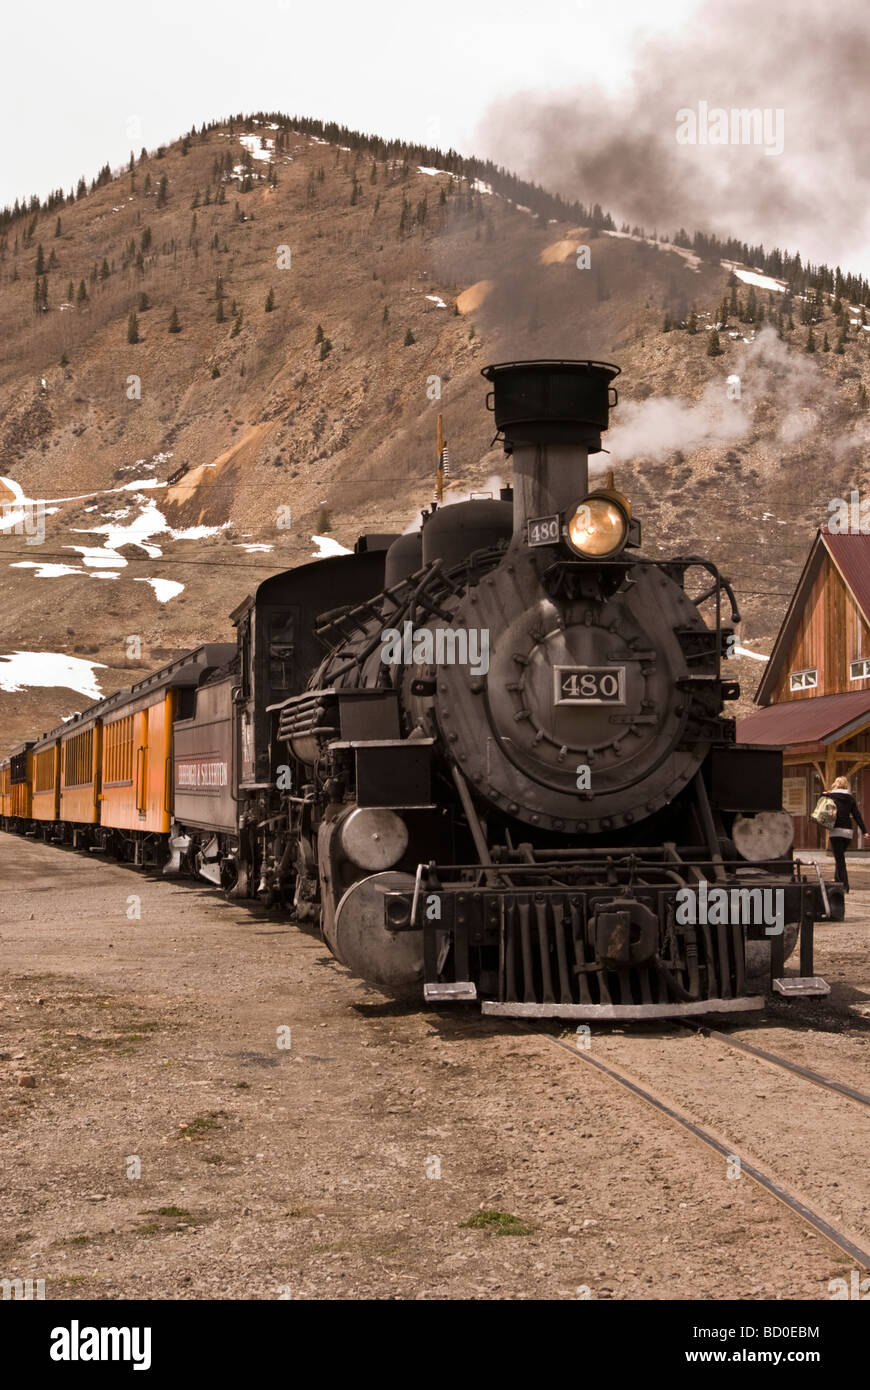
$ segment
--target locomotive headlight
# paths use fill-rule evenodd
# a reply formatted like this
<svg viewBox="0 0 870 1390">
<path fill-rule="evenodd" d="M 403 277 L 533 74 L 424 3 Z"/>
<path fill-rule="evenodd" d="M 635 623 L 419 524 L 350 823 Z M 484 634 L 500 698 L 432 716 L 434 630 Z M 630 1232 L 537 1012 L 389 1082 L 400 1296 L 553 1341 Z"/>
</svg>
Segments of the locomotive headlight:
<svg viewBox="0 0 870 1390">
<path fill-rule="evenodd" d="M 581 555 L 597 558 L 607 557 L 621 550 L 628 537 L 628 518 L 624 510 L 608 496 L 591 494 L 580 503 L 568 522 L 567 539 L 573 550 Z"/>
</svg>

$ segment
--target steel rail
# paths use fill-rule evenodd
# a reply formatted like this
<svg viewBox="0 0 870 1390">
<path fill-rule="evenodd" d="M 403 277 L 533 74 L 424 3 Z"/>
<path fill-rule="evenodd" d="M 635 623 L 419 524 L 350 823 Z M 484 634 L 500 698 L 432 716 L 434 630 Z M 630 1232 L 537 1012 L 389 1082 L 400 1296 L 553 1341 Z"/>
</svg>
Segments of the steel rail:
<svg viewBox="0 0 870 1390">
<path fill-rule="evenodd" d="M 694 1025 L 677 1019 L 681 1026 L 693 1033 L 705 1036 L 752 1055 L 801 1077 L 813 1083 L 870 1108 L 870 1094 L 832 1079 L 779 1055 L 760 1048 L 703 1025 Z"/>
<path fill-rule="evenodd" d="M 774 1178 L 754 1164 L 743 1159 L 735 1147 L 725 1145 L 706 1129 L 660 1099 L 617 1069 L 602 1062 L 564 1040 L 536 1030 L 516 1022 L 515 1026 L 560 1047 L 575 1059 L 586 1063 L 650 1105 L 727 1159 L 735 1157 L 740 1160 L 741 1170 L 840 1250 L 870 1271 L 870 1252 L 857 1245 L 822 1216 L 809 1207 Z"/>
</svg>

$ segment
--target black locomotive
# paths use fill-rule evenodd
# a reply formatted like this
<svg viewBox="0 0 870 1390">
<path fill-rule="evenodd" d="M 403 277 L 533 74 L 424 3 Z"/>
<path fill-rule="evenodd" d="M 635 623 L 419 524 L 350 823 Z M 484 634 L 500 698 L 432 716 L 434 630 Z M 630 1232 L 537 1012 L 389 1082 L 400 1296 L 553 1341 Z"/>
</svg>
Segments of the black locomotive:
<svg viewBox="0 0 870 1390">
<path fill-rule="evenodd" d="M 588 455 L 600 449 L 619 368 L 600 362 L 537 361 L 487 367 L 496 422 L 513 463 L 513 496 L 459 503 L 426 513 L 419 531 L 399 538 L 363 537 L 353 557 L 328 560 L 270 579 L 237 614 L 242 685 L 224 698 L 228 733 L 235 720 L 242 836 L 216 836 L 198 855 L 219 879 L 291 904 L 297 917 L 319 923 L 331 951 L 354 972 L 394 992 L 421 986 L 426 1000 L 479 999 L 488 1013 L 621 1018 L 737 1010 L 762 1004 L 746 982 L 760 952 L 751 943 L 768 943 L 774 978 L 802 930 L 801 976 L 812 977 L 812 922 L 838 905 L 791 860 L 791 820 L 782 810 L 780 753 L 737 746 L 722 704 L 740 693 L 720 668 L 732 629 L 723 624 L 722 603 L 739 619 L 730 587 L 711 563 L 693 556 L 654 561 L 640 553 L 640 527 L 627 500 L 611 486 L 588 490 Z M 779 929 L 739 911 L 680 922 L 680 892 L 722 886 L 745 907 L 750 890 L 782 894 Z M 335 605 L 312 622 L 313 596 L 328 590 Z M 699 568 L 706 576 L 700 592 L 687 596 L 686 574 Z M 199 702 L 219 698 L 214 687 L 199 692 Z M 176 801 L 176 821 L 189 827 L 190 819 Z"/>
<path fill-rule="evenodd" d="M 654 560 L 640 551 L 640 524 L 612 481 L 590 490 L 587 457 L 601 449 L 619 368 L 599 361 L 505 362 L 485 369 L 495 421 L 513 465 L 513 487 L 500 497 L 433 508 L 411 535 L 361 537 L 354 552 L 274 576 L 234 612 L 238 648 L 226 667 L 208 670 L 177 705 L 173 733 L 173 819 L 169 836 L 149 851 L 169 871 L 187 868 L 237 895 L 265 899 L 320 927 L 332 953 L 355 973 L 391 992 L 421 991 L 428 1001 L 477 1000 L 488 1014 L 620 1019 L 760 1008 L 758 957 L 769 957 L 771 977 L 786 994 L 783 963 L 801 934 L 801 990 L 812 993 L 812 922 L 843 911 L 836 887 L 808 879 L 791 854 L 791 819 L 782 809 L 780 752 L 734 745 L 734 722 L 721 711 L 740 691 L 721 671 L 738 612 L 730 585 L 707 560 L 693 556 Z"/>
</svg>

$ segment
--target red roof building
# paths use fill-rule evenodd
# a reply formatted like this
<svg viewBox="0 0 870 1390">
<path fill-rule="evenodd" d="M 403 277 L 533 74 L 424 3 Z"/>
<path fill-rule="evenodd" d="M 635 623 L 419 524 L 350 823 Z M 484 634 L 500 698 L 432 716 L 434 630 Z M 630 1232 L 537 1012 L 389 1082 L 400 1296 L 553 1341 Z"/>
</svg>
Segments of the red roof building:
<svg viewBox="0 0 870 1390">
<path fill-rule="evenodd" d="M 737 724 L 737 742 L 779 746 L 784 752 L 784 806 L 795 818 L 795 844 L 800 848 L 820 848 L 825 836 L 808 816 L 819 794 L 841 773 L 849 776 L 862 809 L 870 792 L 870 534 L 830 534 L 819 530 L 788 608 L 755 698 L 758 710 Z"/>
</svg>

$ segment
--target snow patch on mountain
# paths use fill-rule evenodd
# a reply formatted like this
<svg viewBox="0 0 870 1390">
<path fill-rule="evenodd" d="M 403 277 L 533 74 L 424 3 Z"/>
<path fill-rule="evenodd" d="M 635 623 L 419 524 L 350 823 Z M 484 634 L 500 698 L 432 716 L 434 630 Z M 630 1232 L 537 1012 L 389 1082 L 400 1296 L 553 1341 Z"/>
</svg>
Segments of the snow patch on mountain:
<svg viewBox="0 0 870 1390">
<path fill-rule="evenodd" d="M 102 692 L 94 674 L 95 668 L 106 669 L 105 664 L 86 660 L 60 653 L 20 651 L 0 656 L 0 690 L 10 693 L 17 693 L 29 687 L 54 687 L 71 689 L 95 700 L 102 698 Z"/>
</svg>

